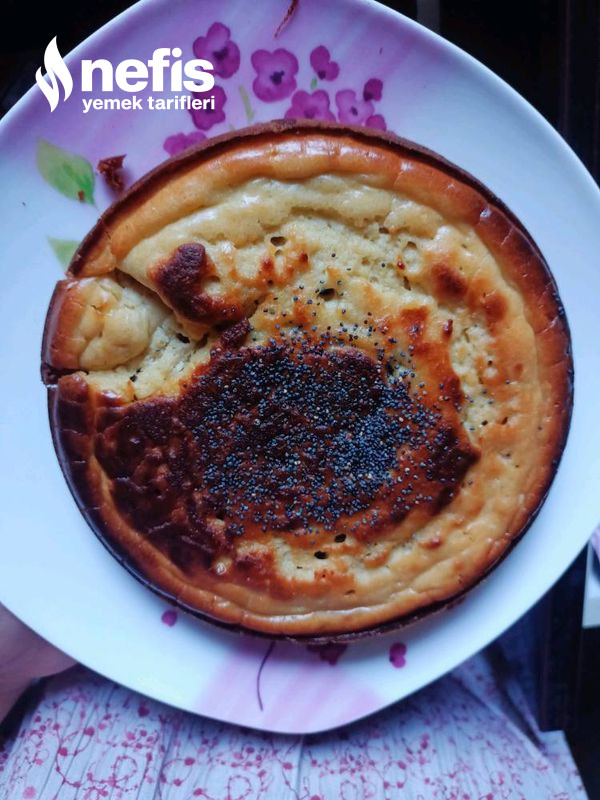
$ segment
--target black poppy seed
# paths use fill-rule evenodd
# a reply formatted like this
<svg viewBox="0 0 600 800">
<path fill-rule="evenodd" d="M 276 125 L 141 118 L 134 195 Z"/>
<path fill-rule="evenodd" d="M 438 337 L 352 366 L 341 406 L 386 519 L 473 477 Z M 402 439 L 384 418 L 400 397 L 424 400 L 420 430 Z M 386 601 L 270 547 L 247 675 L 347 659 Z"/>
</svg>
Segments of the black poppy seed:
<svg viewBox="0 0 600 800">
<path fill-rule="evenodd" d="M 424 482 L 454 482 L 464 474 L 450 466 L 456 445 L 437 411 L 421 405 L 403 382 L 386 383 L 384 367 L 359 350 L 329 350 L 331 340 L 342 344 L 348 340 L 325 333 L 317 341 L 294 331 L 286 342 L 272 338 L 266 346 L 212 355 L 209 368 L 193 378 L 176 414 L 176 429 L 157 431 L 156 447 L 161 451 L 160 436 L 195 453 L 183 460 L 179 476 L 176 456 L 165 456 L 171 485 L 201 487 L 206 509 L 198 512 L 199 526 L 212 507 L 243 530 L 245 522 L 254 521 L 262 530 L 301 531 L 333 528 L 339 519 L 360 517 L 371 529 L 384 524 L 389 517 L 387 509 L 402 496 L 402 507 L 414 505 L 415 495 Z M 412 476 L 414 484 L 405 484 L 397 474 L 399 453 L 404 454 L 408 480 Z M 382 515 L 373 514 L 373 504 L 382 501 Z M 202 526 L 193 535 L 207 537 Z M 350 341 L 355 338 L 342 326 Z M 399 505 L 395 514 L 404 513 Z"/>
</svg>

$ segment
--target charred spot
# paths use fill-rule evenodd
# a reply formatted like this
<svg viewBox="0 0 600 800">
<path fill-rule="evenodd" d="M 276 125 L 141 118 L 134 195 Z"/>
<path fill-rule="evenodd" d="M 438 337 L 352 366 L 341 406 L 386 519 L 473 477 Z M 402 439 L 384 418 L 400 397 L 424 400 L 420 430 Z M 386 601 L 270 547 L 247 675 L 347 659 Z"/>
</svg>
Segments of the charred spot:
<svg viewBox="0 0 600 800">
<path fill-rule="evenodd" d="M 443 487 L 436 498 L 435 505 L 437 511 L 453 499 L 457 484 L 462 478 L 473 463 L 478 460 L 479 454 L 473 447 L 465 443 L 461 444 L 458 439 L 456 431 L 450 428 L 441 428 L 436 434 L 432 441 L 435 453 L 428 476 L 431 480 L 438 481 Z"/>
<path fill-rule="evenodd" d="M 507 302 L 504 296 L 495 291 L 483 298 L 482 302 L 482 306 L 487 318 L 488 323 L 492 324 L 500 322 L 506 314 L 507 310 Z"/>
<path fill-rule="evenodd" d="M 444 379 L 439 385 L 440 392 L 445 399 L 447 399 L 455 405 L 459 405 L 464 398 L 459 378 L 453 374 L 452 375 Z"/>
<path fill-rule="evenodd" d="M 401 323 L 410 339 L 416 342 L 422 339 L 423 337 L 428 316 L 428 310 L 422 307 L 413 309 L 404 309 L 400 314 Z"/>
<path fill-rule="evenodd" d="M 448 319 L 443 325 L 442 329 L 445 336 L 449 338 L 451 337 L 453 330 L 453 319 Z"/>
<path fill-rule="evenodd" d="M 222 333 L 220 338 L 221 346 L 225 348 L 237 348 L 244 342 L 251 330 L 251 325 L 246 317 L 229 327 Z"/>
<path fill-rule="evenodd" d="M 236 556 L 235 563 L 237 567 L 245 571 L 251 571 L 255 574 L 268 576 L 271 571 L 273 559 L 271 555 L 265 552 L 256 552 L 250 551 Z"/>
<path fill-rule="evenodd" d="M 229 302 L 223 297 L 212 296 L 204 291 L 204 282 L 215 274 L 214 267 L 203 246 L 198 243 L 190 243 L 179 246 L 169 260 L 153 269 L 153 276 L 160 294 L 168 305 L 181 316 L 195 322 L 207 322 L 234 321 L 244 317 L 244 308 L 236 303 Z"/>
<path fill-rule="evenodd" d="M 464 297 L 467 291 L 467 284 L 460 272 L 449 265 L 444 263 L 440 263 L 432 266 L 432 273 L 435 293 L 442 298 L 454 300 L 458 300 Z"/>
<path fill-rule="evenodd" d="M 59 394 L 61 423 L 62 427 L 68 431 L 76 431 L 85 430 L 86 426 L 86 408 L 89 395 L 89 388 L 87 382 L 78 376 L 64 376 L 59 379 L 59 383 L 61 390 Z"/>
<path fill-rule="evenodd" d="M 332 348 L 324 336 L 319 339 L 273 340 L 263 347 L 240 347 L 250 325 L 245 318 L 222 333 L 229 345 L 213 349 L 209 363 L 199 366 L 178 396 L 118 404 L 105 397 L 97 412 L 94 452 L 112 486 L 115 504 L 132 525 L 185 568 L 187 552 L 191 564 L 226 553 L 235 556 L 234 543 L 269 531 L 309 541 L 314 537 L 314 557 L 326 559 L 325 541 L 344 542 L 346 534 L 337 532 L 341 524 L 359 539 L 376 537 L 378 532 L 406 517 L 415 507 L 433 514 L 451 499 L 476 455 L 456 417 L 456 428 L 449 425 L 450 406 L 442 414 L 411 393 L 402 380 L 389 384 L 385 366 L 356 348 Z M 253 551 L 234 563 L 259 579 L 266 567 L 265 551 Z"/>
</svg>

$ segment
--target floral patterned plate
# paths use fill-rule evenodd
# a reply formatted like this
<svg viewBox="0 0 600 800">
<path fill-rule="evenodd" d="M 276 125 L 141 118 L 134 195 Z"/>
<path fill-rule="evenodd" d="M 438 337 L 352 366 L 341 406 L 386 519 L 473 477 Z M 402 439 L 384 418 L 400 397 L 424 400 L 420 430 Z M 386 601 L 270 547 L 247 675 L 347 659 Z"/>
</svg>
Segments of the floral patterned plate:
<svg viewBox="0 0 600 800">
<path fill-rule="evenodd" d="M 40 89 L 34 87 L 0 125 L 0 220 L 4 274 L 0 304 L 3 390 L 0 394 L 0 450 L 4 464 L 0 493 L 0 601 L 46 638 L 98 672 L 167 703 L 222 720 L 280 732 L 314 732 L 347 723 L 394 702 L 440 676 L 504 631 L 550 587 L 584 544 L 595 524 L 600 442 L 595 385 L 600 369 L 595 298 L 599 296 L 600 193 L 580 163 L 549 125 L 506 85 L 468 56 L 416 24 L 368 0 L 297 0 L 262 0 L 249 8 L 245 0 L 148 0 L 129 9 L 65 58 L 75 75 L 81 59 L 148 59 L 156 47 L 181 47 L 184 59 L 203 56 L 214 62 L 217 76 L 214 110 L 83 111 L 79 88 L 52 113 Z M 395 635 L 344 646 L 306 646 L 229 633 L 171 609 L 127 575 L 90 532 L 71 499 L 52 449 L 39 370 L 39 349 L 45 312 L 53 285 L 77 243 L 114 196 L 94 167 L 101 158 L 126 153 L 124 178 L 130 182 L 169 155 L 208 136 L 259 121 L 295 115 L 387 128 L 432 148 L 480 178 L 517 213 L 543 250 L 557 279 L 572 327 L 576 365 L 576 404 L 568 446 L 550 496 L 533 527 L 493 575 L 458 605 Z"/>
</svg>

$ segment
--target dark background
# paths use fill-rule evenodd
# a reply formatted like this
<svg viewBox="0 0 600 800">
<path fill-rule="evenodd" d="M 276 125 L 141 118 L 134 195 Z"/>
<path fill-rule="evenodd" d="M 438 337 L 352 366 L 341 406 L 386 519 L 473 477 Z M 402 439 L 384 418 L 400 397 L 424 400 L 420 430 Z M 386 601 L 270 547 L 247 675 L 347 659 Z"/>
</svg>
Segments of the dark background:
<svg viewBox="0 0 600 800">
<path fill-rule="evenodd" d="M 569 142 L 597 180 L 600 176 L 600 0 L 405 0 L 388 0 L 388 5 L 431 27 L 490 67 L 529 100 Z M 585 559 L 583 554 L 547 595 L 512 631 L 531 644 L 530 673 L 522 682 L 532 685 L 530 701 L 542 729 L 563 728 L 567 735 L 591 799 L 600 798 L 600 629 L 581 631 L 581 618 Z M 53 35 L 59 35 L 60 51 L 64 54 L 110 19 L 133 3 L 128 0 L 101 0 L 93 4 L 75 0 L 65 0 L 32 6 L 20 0 L 4 0 L 0 30 L 0 117 L 5 113 L 34 82 L 35 71 L 43 62 L 43 51 Z M 281 0 L 284 12 L 287 0 Z"/>
</svg>

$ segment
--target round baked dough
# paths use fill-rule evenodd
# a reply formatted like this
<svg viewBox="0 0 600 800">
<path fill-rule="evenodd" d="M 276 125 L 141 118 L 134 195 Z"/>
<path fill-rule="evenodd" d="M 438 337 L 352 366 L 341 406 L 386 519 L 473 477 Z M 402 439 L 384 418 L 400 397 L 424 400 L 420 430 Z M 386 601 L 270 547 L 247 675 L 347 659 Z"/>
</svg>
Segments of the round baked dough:
<svg viewBox="0 0 600 800">
<path fill-rule="evenodd" d="M 468 589 L 487 573 L 531 522 L 547 492 L 565 440 L 571 408 L 572 368 L 568 330 L 554 282 L 538 250 L 517 220 L 480 183 L 432 153 L 390 135 L 311 122 L 277 122 L 213 139 L 168 161 L 142 179 L 102 217 L 75 254 L 66 278 L 57 285 L 48 313 L 42 356 L 55 447 L 72 492 L 92 528 L 126 566 L 152 589 L 185 608 L 215 620 L 272 634 L 319 637 L 379 630 L 429 612 Z"/>
</svg>

